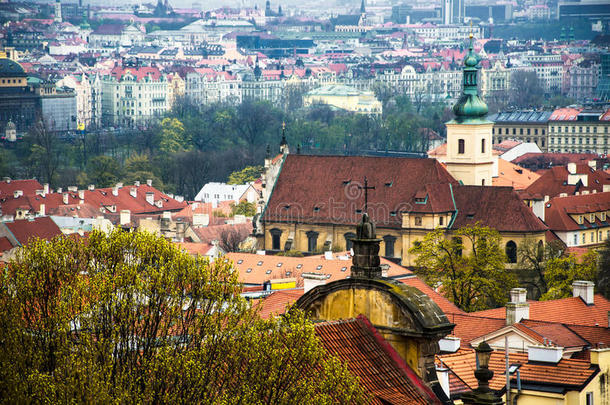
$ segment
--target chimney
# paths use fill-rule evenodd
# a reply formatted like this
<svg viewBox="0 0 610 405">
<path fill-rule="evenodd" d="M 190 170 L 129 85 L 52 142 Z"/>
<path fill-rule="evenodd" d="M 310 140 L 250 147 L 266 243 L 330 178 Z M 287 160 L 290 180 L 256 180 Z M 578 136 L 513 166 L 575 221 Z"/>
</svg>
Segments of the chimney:
<svg viewBox="0 0 610 405">
<path fill-rule="evenodd" d="M 209 214 L 198 213 L 194 213 L 193 216 L 193 226 L 208 226 L 209 224 Z"/>
<path fill-rule="evenodd" d="M 69 202 L 69 194 L 66 192 L 62 194 L 63 205 L 64 203 L 66 206 Z"/>
<path fill-rule="evenodd" d="M 123 187 L 123 183 L 122 182 L 118 182 L 117 184 L 116 182 L 116 187 L 119 189 Z"/>
<path fill-rule="evenodd" d="M 134 186 L 139 187 L 140 185 L 140 181 L 136 181 L 138 180 L 134 181 Z"/>
<path fill-rule="evenodd" d="M 8 184 L 10 184 L 11 180 L 11 178 L 9 177 L 3 177 L 3 181 L 4 181 Z"/>
<path fill-rule="evenodd" d="M 302 273 L 302 277 L 304 281 L 304 292 L 305 294 L 312 289 L 316 287 L 321 285 L 325 285 L 328 277 L 326 274 L 314 273 L 308 272 L 306 273 Z"/>
<path fill-rule="evenodd" d="M 441 387 L 445 393 L 448 399 L 450 396 L 449 373 L 449 369 L 440 365 L 442 366 L 436 366 L 436 372 L 439 383 Z"/>
<path fill-rule="evenodd" d="M 78 191 L 78 187 L 76 186 L 68 186 L 67 188 L 68 192 L 76 192 Z"/>
<path fill-rule="evenodd" d="M 23 191 L 21 190 L 15 190 L 14 193 L 14 198 L 18 198 L 23 195 Z"/>
<path fill-rule="evenodd" d="M 78 190 L 78 195 L 80 200 L 84 200 L 85 198 L 85 190 Z"/>
<path fill-rule="evenodd" d="M 579 297 L 588 305 L 594 305 L 594 283 L 590 281 L 577 280 L 572 283 L 573 291 L 573 297 Z"/>
<path fill-rule="evenodd" d="M 536 345 L 528 347 L 528 362 L 537 362 L 557 364 L 562 358 L 563 354 L 563 347 L 552 346 L 548 345 Z M 551 344 L 550 340 L 548 344 Z"/>
<path fill-rule="evenodd" d="M 118 188 L 119 187 L 115 186 L 112 188 L 112 192 L 113 196 L 118 196 Z"/>
<path fill-rule="evenodd" d="M 603 187 L 602 191 L 605 192 L 610 192 L 610 184 L 604 184 Z"/>
<path fill-rule="evenodd" d="M 511 301 L 506 304 L 506 324 L 509 325 L 520 322 L 521 319 L 529 319 L 529 304 L 526 299 L 526 295 L 527 291 L 523 288 L 512 288 L 510 292 Z"/>
<path fill-rule="evenodd" d="M 45 183 L 43 187 L 44 192 L 45 196 L 47 194 L 49 194 L 49 183 Z"/>
<path fill-rule="evenodd" d="M 452 336 L 447 336 L 439 340 L 439 348 L 441 352 L 454 353 L 458 351 L 460 347 L 461 341 L 462 340 L 458 337 Z"/>
<path fill-rule="evenodd" d="M 138 197 L 137 196 L 137 188 L 133 187 L 134 188 L 130 188 L 129 191 L 130 195 L 134 198 Z"/>
<path fill-rule="evenodd" d="M 130 210 L 121 210 L 120 213 L 120 225 L 122 226 L 130 224 L 131 220 L 130 215 Z"/>
<path fill-rule="evenodd" d="M 63 191 L 61 187 L 60 187 L 58 188 L 57 188 L 56 192 L 59 194 L 61 194 Z"/>
<path fill-rule="evenodd" d="M 154 193 L 152 192 L 146 192 L 146 200 L 150 205 L 154 205 Z"/>
<path fill-rule="evenodd" d="M 41 216 L 45 216 L 46 212 L 45 207 L 46 209 L 45 204 L 40 204 L 39 209 L 39 215 Z"/>
<path fill-rule="evenodd" d="M 146 182 L 147 186 L 152 186 L 152 179 L 147 179 Z"/>
<path fill-rule="evenodd" d="M 576 174 L 576 163 L 568 163 L 567 168 L 569 174 Z"/>
<path fill-rule="evenodd" d="M 89 184 L 91 185 L 88 185 L 88 190 L 91 191 L 95 190 L 95 186 L 93 184 Z"/>
<path fill-rule="evenodd" d="M 588 162 L 588 166 L 593 169 L 595 170 L 597 166 L 597 164 L 595 160 L 589 160 Z"/>
<path fill-rule="evenodd" d="M 184 197 L 180 195 L 176 195 L 174 199 L 178 202 L 182 202 L 184 201 Z"/>
</svg>

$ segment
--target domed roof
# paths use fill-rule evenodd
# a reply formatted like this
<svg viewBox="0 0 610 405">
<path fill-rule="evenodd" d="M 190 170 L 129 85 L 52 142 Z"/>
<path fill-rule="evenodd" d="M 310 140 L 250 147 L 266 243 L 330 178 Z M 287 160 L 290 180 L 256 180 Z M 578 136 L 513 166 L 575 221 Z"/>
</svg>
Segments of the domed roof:
<svg viewBox="0 0 610 405">
<path fill-rule="evenodd" d="M 16 126 L 10 119 L 7 124 L 5 129 L 8 130 L 15 130 L 16 128 Z"/>
<path fill-rule="evenodd" d="M 6 58 L 0 58 L 0 77 L 25 77 L 27 76 L 23 68 L 18 63 Z"/>
<path fill-rule="evenodd" d="M 457 103 L 453 106 L 453 111 L 457 118 L 464 118 L 469 117 L 471 118 L 482 117 L 486 115 L 488 111 L 488 108 L 485 102 L 477 95 L 467 94 L 463 94 Z"/>
<path fill-rule="evenodd" d="M 464 64 L 466 67 L 470 67 L 474 68 L 478 64 L 478 60 L 477 56 L 473 53 L 472 48 L 471 48 L 468 54 L 464 60 Z"/>
</svg>

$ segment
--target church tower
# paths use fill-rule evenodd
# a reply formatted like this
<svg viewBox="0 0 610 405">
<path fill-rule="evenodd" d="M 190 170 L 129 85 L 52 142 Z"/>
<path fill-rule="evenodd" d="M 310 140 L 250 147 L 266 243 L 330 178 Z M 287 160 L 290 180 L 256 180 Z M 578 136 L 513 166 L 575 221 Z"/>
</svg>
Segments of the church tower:
<svg viewBox="0 0 610 405">
<path fill-rule="evenodd" d="M 60 0 L 56 0 L 55 4 L 54 5 L 54 22 L 59 23 L 63 22 L 62 21 L 62 12 Z"/>
<path fill-rule="evenodd" d="M 463 80 L 463 94 L 453 108 L 455 118 L 446 124 L 447 132 L 447 154 L 446 163 L 448 171 L 459 181 L 466 185 L 478 185 L 491 186 L 494 167 L 494 157 L 492 153 L 492 133 L 493 123 L 486 118 L 488 107 L 478 94 L 477 81 L 478 67 L 478 58 L 473 49 L 473 37 L 470 33 L 470 44 L 468 53 L 464 59 Z"/>
</svg>

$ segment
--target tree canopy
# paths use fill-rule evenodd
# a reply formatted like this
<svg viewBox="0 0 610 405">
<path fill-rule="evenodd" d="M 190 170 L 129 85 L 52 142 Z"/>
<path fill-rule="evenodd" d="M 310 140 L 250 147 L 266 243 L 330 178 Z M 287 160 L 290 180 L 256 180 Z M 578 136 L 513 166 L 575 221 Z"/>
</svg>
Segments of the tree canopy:
<svg viewBox="0 0 610 405">
<path fill-rule="evenodd" d="M 546 293 L 541 296 L 540 300 L 549 300 L 572 297 L 572 283 L 577 280 L 593 281 L 597 281 L 597 252 L 591 250 L 578 259 L 573 255 L 566 255 L 550 259 L 547 263 L 544 275 L 548 289 Z"/>
<path fill-rule="evenodd" d="M 220 260 L 214 262 L 189 256 L 165 240 L 146 233 L 129 233 L 118 230 L 107 235 L 94 230 L 87 241 L 62 236 L 51 241 L 36 240 L 18 252 L 15 259 L 2 269 L 0 281 L 0 398 L 15 403 L 31 402 L 46 403 L 253 403 L 359 403 L 364 400 L 357 381 L 337 359 L 330 357 L 316 339 L 313 326 L 298 310 L 278 319 L 263 320 L 240 294 L 241 288 L 231 264 Z"/>
<path fill-rule="evenodd" d="M 501 238 L 497 231 L 485 226 L 475 225 L 461 228 L 454 232 L 451 238 L 447 236 L 444 229 L 439 228 L 429 233 L 410 250 L 411 254 L 417 255 L 416 261 L 416 273 L 421 276 L 429 285 L 439 286 L 445 296 L 457 306 L 467 312 L 471 312 L 504 305 L 507 300 L 507 291 L 518 285 L 516 277 L 513 273 L 505 270 L 506 257 L 500 246 Z"/>
</svg>

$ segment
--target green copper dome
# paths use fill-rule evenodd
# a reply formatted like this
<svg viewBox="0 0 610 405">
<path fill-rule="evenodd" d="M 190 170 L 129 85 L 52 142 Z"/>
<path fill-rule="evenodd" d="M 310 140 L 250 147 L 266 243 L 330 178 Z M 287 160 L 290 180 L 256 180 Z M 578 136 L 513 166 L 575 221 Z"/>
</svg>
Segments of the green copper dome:
<svg viewBox="0 0 610 405">
<path fill-rule="evenodd" d="M 488 112 L 488 108 L 485 102 L 479 97 L 478 92 L 477 80 L 478 70 L 477 66 L 479 61 L 478 56 L 474 53 L 472 43 L 472 36 L 471 34 L 470 41 L 469 51 L 464 60 L 463 79 L 463 93 L 453 108 L 453 111 L 456 116 L 456 121 L 461 123 L 474 122 L 479 122 L 485 117 Z"/>
</svg>

